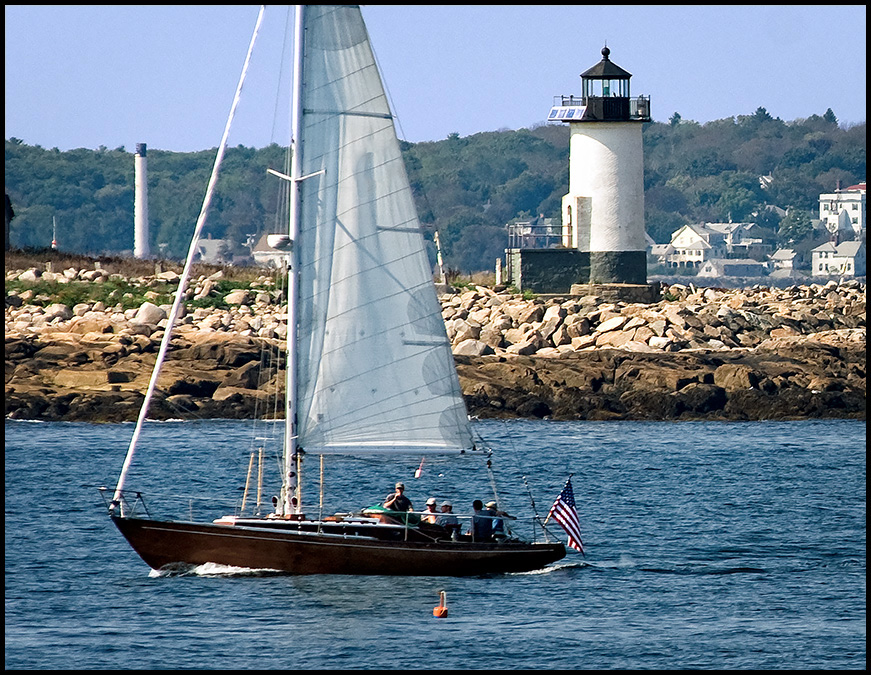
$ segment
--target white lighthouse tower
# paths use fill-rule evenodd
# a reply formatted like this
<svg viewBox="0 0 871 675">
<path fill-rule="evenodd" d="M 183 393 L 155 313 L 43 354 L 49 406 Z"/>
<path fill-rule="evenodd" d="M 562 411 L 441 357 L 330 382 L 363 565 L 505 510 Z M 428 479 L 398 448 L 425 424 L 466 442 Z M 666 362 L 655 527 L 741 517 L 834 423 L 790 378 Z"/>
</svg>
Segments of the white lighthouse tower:
<svg viewBox="0 0 871 675">
<path fill-rule="evenodd" d="M 570 127 L 570 153 L 569 192 L 562 201 L 562 232 L 563 246 L 589 256 L 589 284 L 646 284 L 646 245 L 644 217 L 642 123 L 651 121 L 649 96 L 630 97 L 630 74 L 609 60 L 610 50 L 605 46 L 600 62 L 582 74 L 582 97 L 560 97 L 550 111 L 548 121 L 569 123 Z"/>
</svg>

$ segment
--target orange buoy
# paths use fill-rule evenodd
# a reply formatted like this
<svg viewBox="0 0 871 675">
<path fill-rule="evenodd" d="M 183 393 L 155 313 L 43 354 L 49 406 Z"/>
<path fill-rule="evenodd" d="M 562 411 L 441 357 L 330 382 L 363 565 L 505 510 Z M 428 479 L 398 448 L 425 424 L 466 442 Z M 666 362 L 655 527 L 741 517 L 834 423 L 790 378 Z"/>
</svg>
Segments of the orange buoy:
<svg viewBox="0 0 871 675">
<path fill-rule="evenodd" d="M 438 618 L 446 618 L 448 615 L 448 610 L 446 604 L 446 595 L 445 591 L 440 591 L 440 598 L 439 605 L 433 609 L 433 615 Z"/>
</svg>

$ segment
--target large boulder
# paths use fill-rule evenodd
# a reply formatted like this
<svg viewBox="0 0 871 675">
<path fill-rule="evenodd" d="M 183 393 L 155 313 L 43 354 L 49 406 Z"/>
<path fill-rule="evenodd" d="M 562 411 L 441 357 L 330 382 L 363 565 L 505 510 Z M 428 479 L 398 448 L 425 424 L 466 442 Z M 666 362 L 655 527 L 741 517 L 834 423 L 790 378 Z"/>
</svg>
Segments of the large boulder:
<svg viewBox="0 0 871 675">
<path fill-rule="evenodd" d="M 238 290 L 232 291 L 225 296 L 224 300 L 227 304 L 238 305 L 247 305 L 251 303 L 251 296 L 247 290 L 239 289 Z"/>
<path fill-rule="evenodd" d="M 759 375 L 750 367 L 745 365 L 729 363 L 718 366 L 714 372 L 714 383 L 726 390 L 735 390 L 756 388 L 760 381 Z"/>
<path fill-rule="evenodd" d="M 45 308 L 44 313 L 45 321 L 49 322 L 55 319 L 59 319 L 63 321 L 69 320 L 74 316 L 71 308 L 65 304 L 61 303 L 52 303 Z"/>
<path fill-rule="evenodd" d="M 167 317 L 167 313 L 160 307 L 150 302 L 146 301 L 140 306 L 135 315 L 131 320 L 132 323 L 139 324 L 144 324 L 153 326 L 157 326 L 161 321 Z"/>
<path fill-rule="evenodd" d="M 453 349 L 454 355 L 470 356 L 482 356 L 495 353 L 493 349 L 489 344 L 482 341 L 474 339 L 467 339 L 458 343 Z"/>
<path fill-rule="evenodd" d="M 259 389 L 261 371 L 259 362 L 252 361 L 227 373 L 221 383 L 220 387 L 229 387 L 245 389 Z"/>
</svg>

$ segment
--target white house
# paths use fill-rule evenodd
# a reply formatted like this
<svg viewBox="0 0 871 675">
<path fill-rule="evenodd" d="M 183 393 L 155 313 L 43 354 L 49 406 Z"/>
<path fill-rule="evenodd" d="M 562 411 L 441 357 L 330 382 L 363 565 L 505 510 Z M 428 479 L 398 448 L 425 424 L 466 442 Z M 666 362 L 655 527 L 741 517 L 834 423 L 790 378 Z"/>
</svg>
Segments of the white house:
<svg viewBox="0 0 871 675">
<path fill-rule="evenodd" d="M 827 242 L 817 247 L 812 250 L 812 276 L 864 276 L 866 272 L 866 249 L 864 241 L 846 241 L 836 245 L 832 242 Z"/>
<path fill-rule="evenodd" d="M 736 258 L 752 258 L 758 260 L 764 259 L 771 254 L 773 247 L 769 242 L 774 235 L 755 223 L 733 223 L 704 223 L 704 229 L 723 233 L 727 255 Z"/>
<path fill-rule="evenodd" d="M 697 276 L 714 278 L 719 277 L 763 277 L 768 275 L 768 269 L 764 263 L 750 259 L 732 259 L 714 258 L 706 261 L 700 268 Z"/>
<path fill-rule="evenodd" d="M 702 225 L 704 229 L 709 230 L 723 234 L 724 242 L 727 247 L 733 246 L 735 242 L 741 239 L 741 235 L 744 228 L 752 225 L 752 223 L 735 223 L 731 222 L 723 223 L 717 223 L 707 222 Z"/>
<path fill-rule="evenodd" d="M 769 257 L 768 263 L 770 271 L 769 277 L 773 279 L 790 279 L 801 280 L 805 279 L 808 275 L 804 269 L 805 267 L 803 254 L 797 250 L 782 248 L 777 250 Z"/>
<path fill-rule="evenodd" d="M 859 240 L 864 238 L 866 225 L 866 183 L 864 182 L 842 189 L 837 189 L 832 193 L 819 194 L 819 207 L 820 219 L 831 234 L 838 234 L 842 240 L 847 238 Z M 853 232 L 845 232 L 848 223 Z"/>
<path fill-rule="evenodd" d="M 797 252 L 792 249 L 778 249 L 769 257 L 769 261 L 773 270 L 784 269 L 795 269 L 798 256 Z"/>
<path fill-rule="evenodd" d="M 670 242 L 664 250 L 657 246 L 652 253 L 661 255 L 660 260 L 671 267 L 700 267 L 706 260 L 723 257 L 726 253 L 725 233 L 708 229 L 702 225 L 685 225 L 674 232 Z"/>
<path fill-rule="evenodd" d="M 268 234 L 263 234 L 257 241 L 251 249 L 251 255 L 254 260 L 256 265 L 260 266 L 280 269 L 286 267 L 287 253 L 288 252 L 271 247 L 268 242 L 268 237 L 273 236 Z"/>
<path fill-rule="evenodd" d="M 675 251 L 670 243 L 666 244 L 658 244 L 654 243 L 649 245 L 648 246 L 648 252 L 652 259 L 661 262 L 665 262 L 669 255 L 670 255 Z"/>
</svg>

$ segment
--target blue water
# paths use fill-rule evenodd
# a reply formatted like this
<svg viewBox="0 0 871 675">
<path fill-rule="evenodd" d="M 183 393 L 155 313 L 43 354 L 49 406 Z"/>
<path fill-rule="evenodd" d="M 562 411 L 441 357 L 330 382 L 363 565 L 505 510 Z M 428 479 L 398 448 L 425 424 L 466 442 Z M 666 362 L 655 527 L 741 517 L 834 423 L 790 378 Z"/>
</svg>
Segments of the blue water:
<svg viewBox="0 0 871 675">
<path fill-rule="evenodd" d="M 133 426 L 7 421 L 5 450 L 6 560 L 5 664 L 7 669 L 569 669 L 806 669 L 865 668 L 866 659 L 865 422 L 853 421 L 702 423 L 477 421 L 476 429 L 496 449 L 492 463 L 503 504 L 513 513 L 531 513 L 524 477 L 542 516 L 572 472 L 587 555 L 573 554 L 542 572 L 474 578 L 300 577 L 241 574 L 218 570 L 178 576 L 153 575 L 112 526 L 95 486 L 114 486 Z M 182 514 L 206 519 L 230 511 L 241 498 L 251 445 L 251 423 L 235 421 L 149 423 L 127 486 L 144 490 L 152 515 L 180 507 Z M 483 456 L 426 459 L 420 480 L 413 477 L 421 459 L 411 457 L 388 467 L 372 458 L 325 462 L 326 512 L 364 506 L 383 498 L 401 478 L 418 508 L 430 494 L 452 498 L 460 512 L 474 499 L 493 495 Z M 317 516 L 320 466 L 309 457 L 303 471 L 308 509 Z M 278 463 L 267 445 L 264 500 L 275 490 Z M 433 618 L 441 589 L 447 592 L 449 618 Z"/>
</svg>

